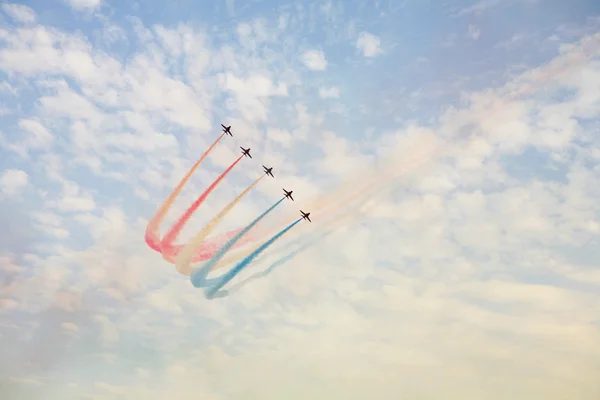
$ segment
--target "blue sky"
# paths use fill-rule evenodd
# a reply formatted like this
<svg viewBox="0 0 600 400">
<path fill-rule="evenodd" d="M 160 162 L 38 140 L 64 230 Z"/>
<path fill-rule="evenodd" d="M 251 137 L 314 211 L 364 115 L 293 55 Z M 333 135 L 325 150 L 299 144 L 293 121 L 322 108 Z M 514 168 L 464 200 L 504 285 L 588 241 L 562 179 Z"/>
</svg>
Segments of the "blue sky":
<svg viewBox="0 0 600 400">
<path fill-rule="evenodd" d="M 424 1 L 197 2 L 122 2 L 103 0 L 51 0 L 1 4 L 0 19 L 0 223 L 4 230 L 0 244 L 0 397 L 10 399 L 235 399 L 328 398 L 597 399 L 600 395 L 600 318 L 600 137 L 600 4 L 595 1 L 505 0 L 440 2 Z M 170 224 L 239 154 L 238 146 L 251 147 L 254 158 L 232 172 L 185 228 L 180 240 L 189 239 L 236 194 L 261 175 L 261 164 L 273 165 L 276 178 L 263 181 L 216 229 L 220 232 L 246 224 L 281 197 L 281 186 L 293 189 L 296 201 L 278 206 L 273 220 L 297 215 L 297 208 L 313 212 L 313 224 L 295 227 L 287 238 L 250 266 L 233 284 L 276 265 L 272 273 L 241 286 L 231 296 L 211 301 L 143 242 L 145 225 L 172 188 L 218 134 L 220 123 L 232 124 L 235 137 L 224 139 L 190 182 L 167 217 Z M 393 178 L 365 194 L 333 221 L 321 206 L 392 171 Z"/>
</svg>

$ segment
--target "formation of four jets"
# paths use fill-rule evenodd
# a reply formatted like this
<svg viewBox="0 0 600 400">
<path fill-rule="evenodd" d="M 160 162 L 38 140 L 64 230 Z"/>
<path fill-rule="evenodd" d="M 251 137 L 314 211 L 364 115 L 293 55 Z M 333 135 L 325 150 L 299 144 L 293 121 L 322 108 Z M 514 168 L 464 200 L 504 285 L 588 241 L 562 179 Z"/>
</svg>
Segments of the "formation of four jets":
<svg viewBox="0 0 600 400">
<path fill-rule="evenodd" d="M 233 135 L 230 130 L 232 126 L 226 126 L 222 124 L 221 125 L 223 129 L 223 133 L 225 133 L 233 137 Z M 273 167 L 269 168 L 263 165 L 262 166 L 266 175 L 269 175 L 274 178 L 272 171 Z M 284 188 L 283 190 L 285 194 L 285 198 L 289 198 L 290 200 L 294 201 L 292 195 L 293 191 L 288 191 Z M 246 149 L 240 146 L 243 155 L 252 158 L 250 154 L 250 148 Z M 309 216 L 310 212 L 306 213 L 301 210 L 300 211 L 303 219 L 307 220 L 312 223 Z"/>
</svg>

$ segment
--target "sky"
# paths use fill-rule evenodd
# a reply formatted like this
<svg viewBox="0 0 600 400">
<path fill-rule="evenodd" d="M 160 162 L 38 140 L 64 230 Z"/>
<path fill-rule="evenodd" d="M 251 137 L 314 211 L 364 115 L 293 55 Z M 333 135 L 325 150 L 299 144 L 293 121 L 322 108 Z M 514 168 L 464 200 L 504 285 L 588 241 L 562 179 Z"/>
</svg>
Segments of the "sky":
<svg viewBox="0 0 600 400">
<path fill-rule="evenodd" d="M 4 399 L 367 399 L 600 399 L 600 3 L 594 0 L 372 1 L 198 1 L 33 0 L 0 5 L 0 312 L 0 396 Z M 162 233 L 216 177 L 240 155 L 238 146 L 251 147 L 253 159 L 244 158 L 185 226 L 178 243 L 184 244 L 236 195 L 262 175 L 262 165 L 273 166 L 274 178 L 265 178 L 223 221 L 216 234 L 244 226 L 282 197 L 281 187 L 294 190 L 295 202 L 282 202 L 268 219 L 277 222 L 310 210 L 313 224 L 303 221 L 231 283 L 229 296 L 211 300 L 143 241 L 146 225 L 173 187 L 220 133 L 220 123 L 231 125 L 234 136 L 224 138 L 186 186 L 162 227 Z M 376 182 L 349 206 L 340 195 Z"/>
</svg>

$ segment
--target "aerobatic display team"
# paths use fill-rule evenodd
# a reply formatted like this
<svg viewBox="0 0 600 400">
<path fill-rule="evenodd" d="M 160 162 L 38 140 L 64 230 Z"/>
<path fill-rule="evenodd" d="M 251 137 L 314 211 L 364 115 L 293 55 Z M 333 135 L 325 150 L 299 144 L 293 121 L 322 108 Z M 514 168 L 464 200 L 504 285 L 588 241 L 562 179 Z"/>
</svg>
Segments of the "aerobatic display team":
<svg viewBox="0 0 600 400">
<path fill-rule="evenodd" d="M 206 158 L 227 134 L 232 137 L 231 126 L 221 125 L 223 132 L 190 169 L 150 220 L 146 228 L 145 241 L 150 248 L 160 253 L 165 261 L 175 265 L 177 272 L 189 277 L 194 287 L 203 288 L 206 298 L 210 299 L 227 296 L 233 289 L 228 290 L 222 288 L 266 250 L 303 220 L 311 222 L 311 212 L 300 211 L 300 217 L 282 221 L 273 227 L 261 227 L 260 223 L 286 199 L 294 201 L 293 190 L 283 189 L 283 196 L 246 226 L 211 238 L 209 236 L 227 214 L 268 175 L 274 179 L 273 167 L 262 166 L 264 173 L 253 182 L 227 205 L 213 218 L 186 244 L 175 244 L 183 228 L 197 210 L 224 178 L 246 157 L 251 158 L 250 149 L 241 147 L 242 153 L 230 166 L 223 171 L 177 220 L 164 236 L 160 236 L 160 226 L 168 212 L 188 181 Z M 327 200 L 319 199 L 314 204 L 320 212 L 327 211 L 327 219 L 321 221 L 328 229 L 317 238 L 325 237 L 335 229 L 335 224 L 345 221 L 371 197 L 381 191 L 383 184 L 418 165 L 425 155 L 431 155 L 434 148 L 430 140 L 420 140 L 421 152 L 417 151 L 403 165 L 397 165 L 377 174 L 377 179 L 366 181 L 362 185 L 354 183 L 349 190 L 340 190 Z M 265 271 L 254 275 L 234 286 L 237 289 L 251 280 L 268 275 L 277 266 L 281 265 L 298 253 L 311 245 L 315 240 L 300 238 L 297 248 L 277 261 Z M 211 271 L 234 264 L 227 273 L 212 278 L 206 277 Z M 228 252 L 258 242 L 248 250 L 229 258 L 224 258 Z M 191 264 L 205 263 L 195 268 Z"/>
</svg>

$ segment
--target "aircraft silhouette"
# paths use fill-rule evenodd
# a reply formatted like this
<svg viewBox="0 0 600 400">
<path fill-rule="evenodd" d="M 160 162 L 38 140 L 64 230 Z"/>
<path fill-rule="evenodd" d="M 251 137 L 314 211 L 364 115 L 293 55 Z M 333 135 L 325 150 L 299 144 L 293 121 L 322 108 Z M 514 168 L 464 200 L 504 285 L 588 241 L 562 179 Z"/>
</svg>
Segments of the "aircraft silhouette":
<svg viewBox="0 0 600 400">
<path fill-rule="evenodd" d="M 269 168 L 268 168 L 263 165 L 264 171 L 266 174 L 272 176 L 270 177 L 274 177 L 274 174 L 273 176 L 272 171 L 273 167 Z"/>
<path fill-rule="evenodd" d="M 289 191 L 289 192 L 285 189 L 283 189 L 284 193 L 285 193 L 285 197 L 291 199 L 293 202 L 294 200 L 292 196 L 293 191 Z"/>
<path fill-rule="evenodd" d="M 310 222 L 312 222 L 309 217 L 310 213 L 311 212 L 307 213 L 306 213 L 301 210 L 300 211 L 303 219 L 308 220 Z"/>
<path fill-rule="evenodd" d="M 252 158 L 252 156 L 250 154 L 250 148 L 246 149 L 244 149 L 244 148 L 240 146 L 241 150 L 242 148 L 243 155 L 248 156 L 246 157 Z"/>
<path fill-rule="evenodd" d="M 231 136 L 233 136 L 231 132 L 230 133 L 231 126 L 226 126 L 222 124 L 221 125 L 223 129 L 223 132 L 230 135 Z"/>
</svg>

